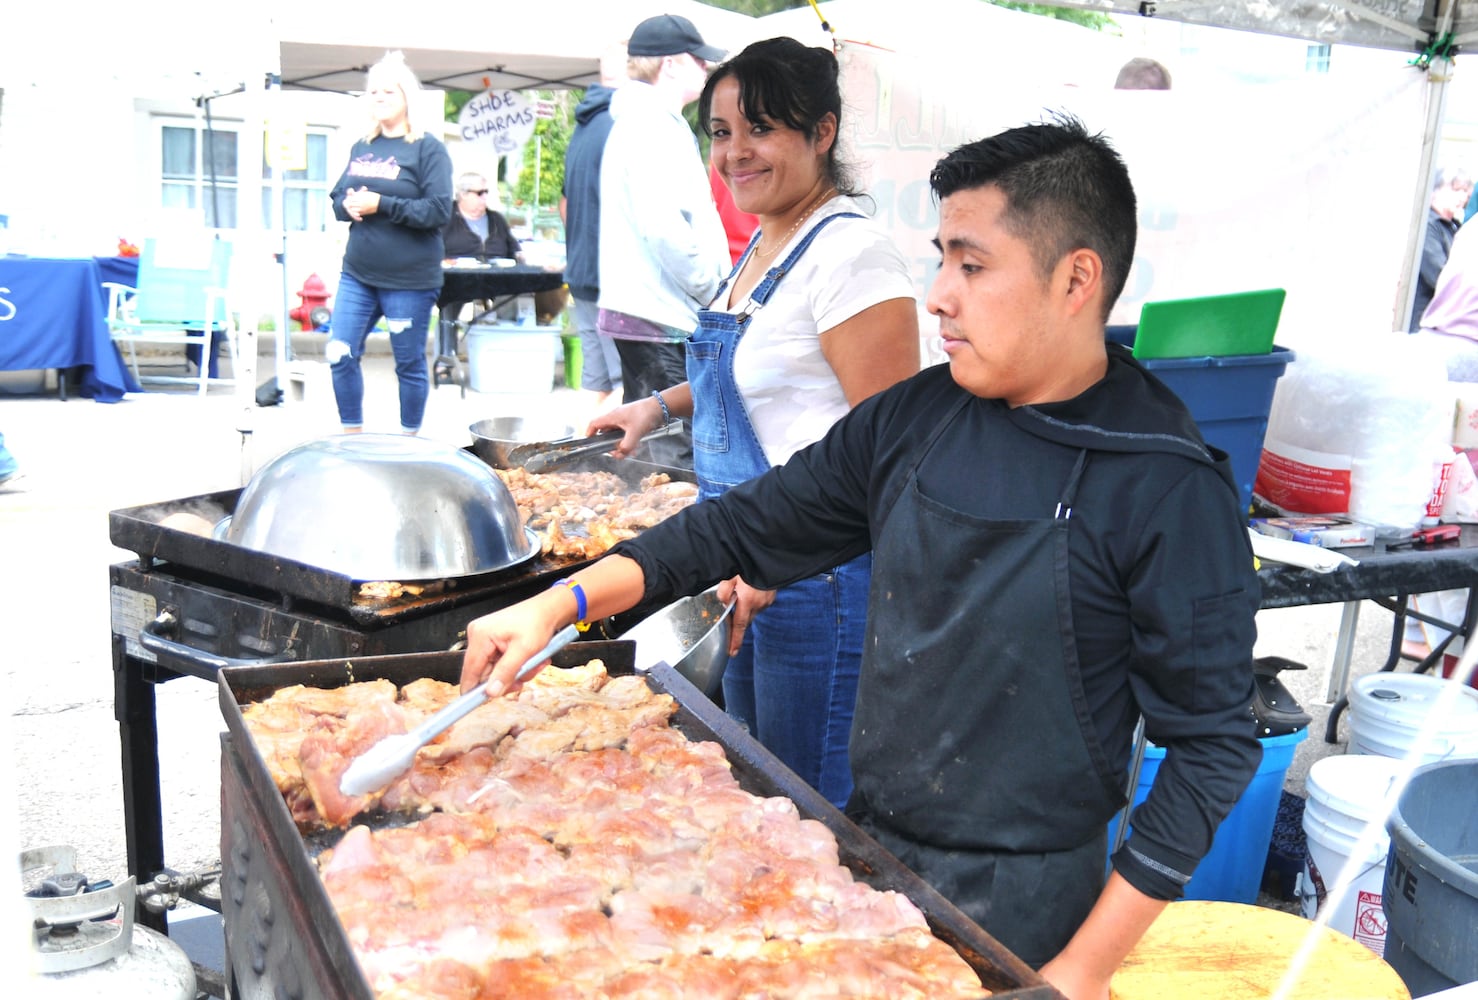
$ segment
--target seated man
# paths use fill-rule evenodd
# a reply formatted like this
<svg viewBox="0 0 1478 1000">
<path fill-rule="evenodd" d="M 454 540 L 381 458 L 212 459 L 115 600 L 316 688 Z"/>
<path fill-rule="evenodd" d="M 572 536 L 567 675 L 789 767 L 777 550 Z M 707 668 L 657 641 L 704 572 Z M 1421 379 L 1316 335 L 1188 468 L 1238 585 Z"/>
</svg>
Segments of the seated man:
<svg viewBox="0 0 1478 1000">
<path fill-rule="evenodd" d="M 480 173 L 468 172 L 460 175 L 457 181 L 454 210 L 443 230 L 444 254 L 445 258 L 474 257 L 483 261 L 495 258 L 519 258 L 520 247 L 503 215 L 488 208 L 489 185 Z"/>
<path fill-rule="evenodd" d="M 519 259 L 520 246 L 503 214 L 488 208 L 489 185 L 482 174 L 467 171 L 458 177 L 453 211 L 442 232 L 445 259 L 473 257 L 483 261 L 496 258 Z M 457 350 L 457 335 L 455 323 L 467 302 L 448 302 L 441 308 L 436 359 L 455 358 Z M 441 362 L 435 375 L 443 374 L 447 364 Z"/>
</svg>

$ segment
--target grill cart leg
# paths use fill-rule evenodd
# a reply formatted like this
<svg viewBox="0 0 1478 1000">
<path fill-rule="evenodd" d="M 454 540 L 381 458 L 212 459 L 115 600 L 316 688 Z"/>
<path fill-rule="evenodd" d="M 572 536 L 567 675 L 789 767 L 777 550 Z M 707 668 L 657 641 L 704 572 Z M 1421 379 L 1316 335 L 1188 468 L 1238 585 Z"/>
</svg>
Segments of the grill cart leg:
<svg viewBox="0 0 1478 1000">
<path fill-rule="evenodd" d="M 152 685 L 143 679 L 141 662 L 127 655 L 123 638 L 115 634 L 112 638 L 112 653 L 115 682 L 115 714 L 120 730 L 123 799 L 128 871 L 143 885 L 164 868 L 164 855 L 155 691 Z M 136 922 L 167 934 L 167 916 L 163 913 L 151 913 L 141 905 L 136 907 Z"/>
</svg>

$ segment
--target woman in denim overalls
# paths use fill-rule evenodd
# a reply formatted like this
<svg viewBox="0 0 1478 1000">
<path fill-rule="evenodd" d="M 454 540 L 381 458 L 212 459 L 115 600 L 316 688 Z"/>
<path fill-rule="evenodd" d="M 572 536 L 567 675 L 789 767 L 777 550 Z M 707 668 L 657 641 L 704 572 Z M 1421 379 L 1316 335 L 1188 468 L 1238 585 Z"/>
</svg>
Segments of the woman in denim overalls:
<svg viewBox="0 0 1478 1000">
<path fill-rule="evenodd" d="M 741 210 L 760 216 L 760 229 L 708 308 L 687 348 L 687 382 L 595 419 L 592 430 L 619 426 L 629 433 L 616 454 L 627 454 L 640 435 L 673 415 L 692 416 L 695 470 L 705 499 L 762 473 L 820 438 L 851 406 L 919 370 L 917 313 L 907 266 L 890 239 L 867 219 L 837 163 L 835 146 L 840 107 L 835 56 L 788 39 L 773 39 L 752 45 L 716 70 L 699 100 L 699 122 L 712 139 L 711 160 Z M 847 754 L 870 577 L 870 555 L 772 592 L 756 591 L 736 579 L 721 585 L 721 596 L 738 591 L 724 691 L 726 709 L 790 767 L 840 807 L 852 786 Z"/>
</svg>

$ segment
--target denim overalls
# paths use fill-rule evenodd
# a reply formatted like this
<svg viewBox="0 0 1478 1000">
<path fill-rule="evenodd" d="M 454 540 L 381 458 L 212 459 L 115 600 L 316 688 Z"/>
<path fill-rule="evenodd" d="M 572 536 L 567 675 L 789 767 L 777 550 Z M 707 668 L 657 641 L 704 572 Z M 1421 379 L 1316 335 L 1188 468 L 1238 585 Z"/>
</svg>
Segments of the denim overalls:
<svg viewBox="0 0 1478 1000">
<path fill-rule="evenodd" d="M 866 617 L 872 555 L 866 554 L 845 564 L 782 589 L 771 606 L 760 613 L 748 627 L 742 650 L 728 661 L 724 681 L 725 708 L 794 771 L 840 808 L 850 795 L 852 783 L 847 754 Z M 714 498 L 732 486 L 762 474 L 771 467 L 752 424 L 734 377 L 734 354 L 752 316 L 767 303 L 779 282 L 804 254 L 818 233 L 836 218 L 861 217 L 855 213 L 839 213 L 820 220 L 781 263 L 766 273 L 737 314 L 711 308 L 699 311 L 699 327 L 688 342 L 686 367 L 694 404 L 693 431 L 694 463 L 702 499 Z M 758 233 L 713 300 L 718 302 L 753 250 Z"/>
</svg>

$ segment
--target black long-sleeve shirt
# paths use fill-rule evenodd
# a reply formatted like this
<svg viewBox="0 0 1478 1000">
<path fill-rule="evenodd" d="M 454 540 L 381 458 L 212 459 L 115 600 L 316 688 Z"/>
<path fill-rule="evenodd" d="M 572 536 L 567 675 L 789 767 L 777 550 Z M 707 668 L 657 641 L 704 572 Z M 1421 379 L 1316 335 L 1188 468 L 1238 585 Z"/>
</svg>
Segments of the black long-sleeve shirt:
<svg viewBox="0 0 1478 1000">
<path fill-rule="evenodd" d="M 1048 517 L 1081 449 L 1091 449 L 1070 522 L 1069 573 L 1076 644 L 1088 708 L 1100 743 L 1124 784 L 1135 717 L 1145 714 L 1148 737 L 1168 751 L 1147 801 L 1135 811 L 1133 836 L 1113 861 L 1134 886 L 1159 899 L 1176 897 L 1256 768 L 1260 755 L 1248 709 L 1253 690 L 1251 664 L 1259 590 L 1238 497 L 1224 460 L 1217 466 L 1180 401 L 1120 349 L 1112 346 L 1106 378 L 1072 401 L 1011 409 L 1000 401 L 972 398 L 918 467 L 919 489 L 945 506 L 982 518 L 1001 519 Z M 824 439 L 775 470 L 668 520 L 616 548 L 643 566 L 649 602 L 691 593 L 737 573 L 756 586 L 779 587 L 866 552 L 887 510 L 885 501 L 941 418 L 964 392 L 939 365 L 855 407 Z M 1056 623 L 1022 622 L 1025 639 L 1056 632 Z M 1009 753 L 1052 753 L 1041 746 L 1008 748 L 1001 766 L 1010 767 Z M 874 579 L 874 594 L 887 591 L 887 580 Z"/>
<path fill-rule="evenodd" d="M 405 289 L 439 289 L 444 281 L 441 264 L 444 254 L 441 232 L 452 209 L 452 171 L 450 158 L 443 144 L 428 134 L 415 139 L 379 137 L 354 143 L 347 167 L 329 195 L 337 219 L 351 222 L 343 263 L 344 270 L 363 283 L 378 288 Z M 363 187 L 381 195 L 378 210 L 355 223 L 341 205 L 347 191 Z"/>
</svg>

